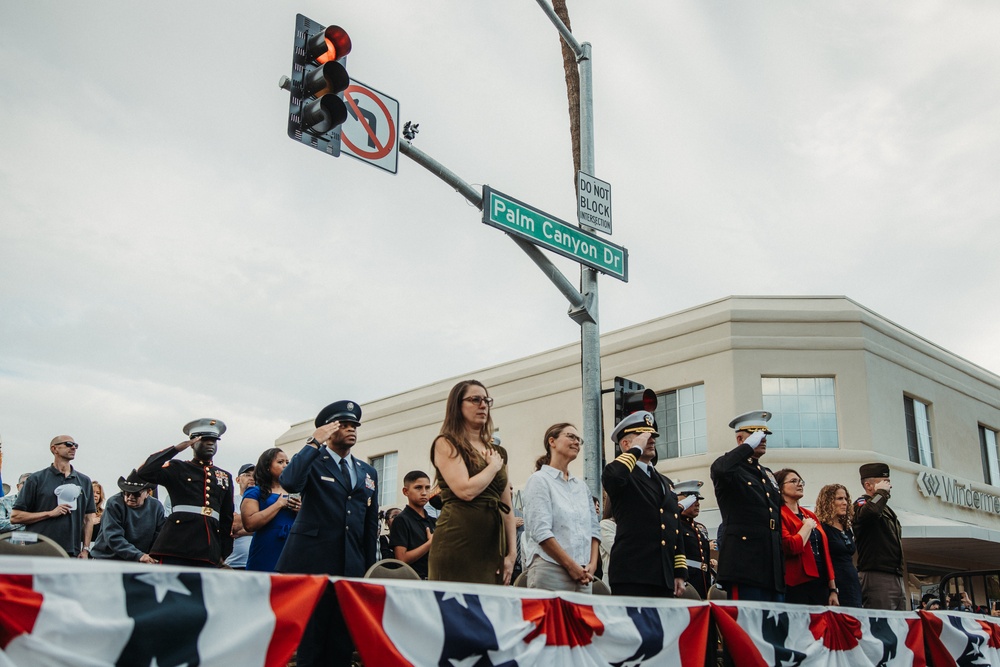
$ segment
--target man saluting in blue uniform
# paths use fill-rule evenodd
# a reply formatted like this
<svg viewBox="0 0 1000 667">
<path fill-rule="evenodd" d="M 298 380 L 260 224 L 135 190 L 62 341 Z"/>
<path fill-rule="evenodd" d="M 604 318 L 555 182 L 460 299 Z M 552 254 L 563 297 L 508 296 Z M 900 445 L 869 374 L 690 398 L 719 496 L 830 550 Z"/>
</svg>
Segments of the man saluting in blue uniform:
<svg viewBox="0 0 1000 667">
<path fill-rule="evenodd" d="M 277 564 L 278 572 L 360 577 L 377 561 L 378 516 L 377 473 L 373 467 L 352 457 L 351 450 L 356 443 L 362 408 L 355 402 L 344 400 L 329 405 L 320 412 L 315 421 L 316 429 L 303 448 L 295 454 L 279 478 L 283 488 L 289 492 L 302 494 L 302 508 L 296 518 Z M 297 664 L 301 667 L 317 665 L 349 665 L 353 648 L 331 584 L 327 589 L 310 618 L 298 649 Z"/>
</svg>

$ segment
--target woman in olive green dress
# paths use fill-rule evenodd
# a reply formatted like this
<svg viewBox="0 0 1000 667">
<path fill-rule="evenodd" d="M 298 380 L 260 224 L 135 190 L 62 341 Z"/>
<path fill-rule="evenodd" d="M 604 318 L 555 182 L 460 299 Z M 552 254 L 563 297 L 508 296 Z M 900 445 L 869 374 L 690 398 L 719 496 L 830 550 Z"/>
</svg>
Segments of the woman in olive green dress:
<svg viewBox="0 0 1000 667">
<path fill-rule="evenodd" d="M 483 384 L 475 380 L 466 380 L 453 387 L 448 397 L 444 423 L 431 448 L 431 460 L 436 470 L 443 505 L 433 535 L 428 564 L 430 580 L 496 584 L 509 584 L 516 554 L 516 535 L 515 518 L 511 510 L 511 494 L 507 471 L 507 453 L 502 447 L 492 444 L 493 423 L 489 412 L 493 401 Z"/>
</svg>

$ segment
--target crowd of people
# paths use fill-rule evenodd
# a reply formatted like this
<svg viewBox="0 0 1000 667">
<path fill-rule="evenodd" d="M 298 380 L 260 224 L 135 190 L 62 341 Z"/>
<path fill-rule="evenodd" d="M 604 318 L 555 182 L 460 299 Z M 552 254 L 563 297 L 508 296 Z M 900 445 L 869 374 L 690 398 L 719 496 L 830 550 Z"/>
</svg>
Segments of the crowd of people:
<svg viewBox="0 0 1000 667">
<path fill-rule="evenodd" d="M 448 394 L 443 423 L 428 452 L 433 474 L 413 469 L 402 478 L 406 507 L 379 511 L 379 477 L 374 467 L 352 455 L 363 411 L 355 401 L 336 401 L 318 413 L 313 434 L 291 459 L 280 448 L 268 448 L 255 462 L 241 465 L 236 478 L 212 463 L 226 425 L 218 419 L 196 419 L 183 428 L 187 440 L 151 454 L 144 464 L 117 480 L 121 493 L 105 498 L 103 487 L 73 466 L 79 446 L 68 434 L 51 439 L 52 466 L 19 478 L 16 491 L 0 500 L 0 532 L 28 529 L 52 539 L 71 556 L 191 566 L 360 577 L 381 558 L 397 558 L 425 580 L 504 585 L 588 593 L 599 583 L 614 595 L 742 600 L 907 610 L 900 523 L 890 505 L 892 487 L 888 465 L 876 462 L 859 467 L 861 494 L 853 503 L 847 485 L 832 483 L 820 488 L 812 511 L 806 508 L 804 476 L 790 467 L 774 473 L 760 462 L 766 454 L 770 412 L 753 410 L 730 421 L 736 444 L 712 463 L 709 475 L 722 518 L 716 541 L 698 521 L 703 480 L 673 481 L 656 468 L 658 428 L 653 413 L 639 411 L 622 418 L 610 435 L 618 455 L 603 468 L 603 504 L 569 468 L 585 444 L 574 424 L 555 423 L 542 435 L 541 454 L 522 492 L 523 512 L 514 511 L 506 450 L 494 439 L 493 400 L 484 384 L 470 379 L 456 384 Z M 348 664 L 353 648 L 331 586 L 308 621 L 297 656 L 299 665 Z M 967 595 L 944 603 L 954 609 L 972 608 Z M 151 495 L 159 485 L 169 494 L 169 509 Z M 920 608 L 941 608 L 940 599 L 925 596 Z M 190 460 L 176 458 L 190 449 Z M 389 531 L 380 535 L 381 518 Z"/>
</svg>

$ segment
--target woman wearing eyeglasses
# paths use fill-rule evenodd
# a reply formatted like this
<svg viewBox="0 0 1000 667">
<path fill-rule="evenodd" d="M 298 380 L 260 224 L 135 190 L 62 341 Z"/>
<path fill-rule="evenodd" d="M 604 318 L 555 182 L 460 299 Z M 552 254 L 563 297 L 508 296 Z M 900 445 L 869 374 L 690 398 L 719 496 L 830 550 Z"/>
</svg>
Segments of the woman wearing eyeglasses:
<svg viewBox="0 0 1000 667">
<path fill-rule="evenodd" d="M 526 575 L 528 588 L 590 593 L 599 559 L 600 527 L 588 487 L 583 481 L 569 473 L 569 465 L 579 455 L 583 441 L 572 423 L 558 423 L 548 428 L 543 439 L 545 454 L 536 461 L 536 471 L 528 480 L 523 491 L 525 520 L 524 555 L 527 564 Z"/>
<path fill-rule="evenodd" d="M 804 493 L 805 482 L 796 470 L 785 468 L 775 474 L 784 502 L 782 509 L 782 540 L 785 562 L 786 603 L 839 606 L 838 591 L 827 538 L 815 514 L 799 505 Z"/>
<path fill-rule="evenodd" d="M 431 546 L 428 563 L 428 579 L 433 580 L 497 584 L 509 583 L 516 555 L 516 530 L 507 471 L 507 452 L 492 442 L 493 424 L 490 411 L 493 401 L 483 384 L 475 380 L 465 380 L 454 386 L 448 396 L 444 422 L 430 450 L 430 458 L 436 470 L 442 504 Z"/>
</svg>

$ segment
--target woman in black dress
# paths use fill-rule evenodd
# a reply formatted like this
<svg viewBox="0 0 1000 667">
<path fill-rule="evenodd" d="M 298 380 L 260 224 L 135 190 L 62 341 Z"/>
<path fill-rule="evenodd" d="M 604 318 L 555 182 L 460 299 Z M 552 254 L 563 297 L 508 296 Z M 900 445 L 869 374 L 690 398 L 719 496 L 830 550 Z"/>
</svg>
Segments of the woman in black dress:
<svg viewBox="0 0 1000 667">
<path fill-rule="evenodd" d="M 862 608 L 862 599 L 858 573 L 853 561 L 856 550 L 854 535 L 851 526 L 852 504 L 850 495 L 845 486 L 837 484 L 823 486 L 818 495 L 815 507 L 815 513 L 820 520 L 828 538 L 830 556 L 834 567 L 836 584 L 839 590 L 840 606 Z"/>
</svg>

